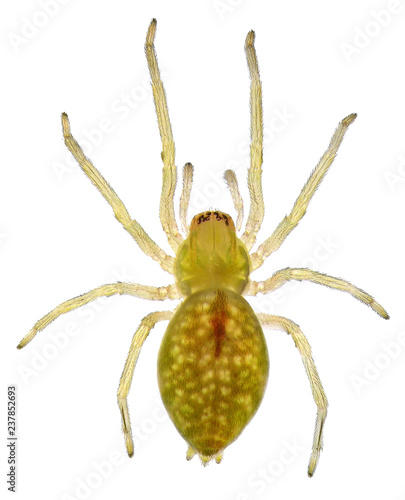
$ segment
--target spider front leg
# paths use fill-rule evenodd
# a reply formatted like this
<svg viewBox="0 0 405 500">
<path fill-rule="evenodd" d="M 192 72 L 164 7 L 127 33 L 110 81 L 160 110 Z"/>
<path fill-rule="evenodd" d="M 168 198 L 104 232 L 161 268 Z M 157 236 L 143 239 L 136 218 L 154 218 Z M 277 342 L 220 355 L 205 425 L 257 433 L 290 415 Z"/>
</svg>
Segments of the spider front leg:
<svg viewBox="0 0 405 500">
<path fill-rule="evenodd" d="M 262 326 L 266 328 L 274 329 L 284 331 L 291 335 L 297 348 L 301 355 L 303 363 L 309 379 L 314 400 L 317 406 L 317 416 L 314 435 L 312 452 L 308 469 L 308 474 L 310 477 L 314 474 L 323 444 L 323 427 L 327 414 L 327 410 L 328 402 L 313 359 L 309 343 L 297 324 L 286 318 L 279 316 L 258 313 L 257 316 Z"/>
<path fill-rule="evenodd" d="M 163 176 L 162 183 L 162 190 L 160 202 L 160 209 L 159 213 L 162 226 L 167 236 L 170 245 L 175 253 L 184 240 L 178 230 L 173 203 L 177 179 L 177 169 L 175 163 L 175 148 L 169 115 L 167 105 L 165 92 L 161 78 L 154 46 L 154 41 L 156 30 L 156 19 L 152 19 L 147 34 L 145 46 L 145 52 L 152 82 L 152 88 L 162 145 Z"/>
<path fill-rule="evenodd" d="M 361 289 L 351 284 L 350 282 L 305 268 L 286 268 L 276 272 L 273 276 L 266 280 L 261 282 L 251 281 L 246 295 L 257 295 L 257 293 L 261 293 L 265 294 L 275 290 L 291 280 L 304 281 L 308 281 L 346 292 L 350 294 L 361 302 L 371 307 L 378 314 L 385 319 L 389 319 L 389 315 L 382 306 L 373 299 L 373 297 Z"/>
<path fill-rule="evenodd" d="M 241 238 L 248 250 L 250 250 L 254 244 L 264 216 L 264 205 L 262 189 L 262 172 L 263 150 L 263 127 L 262 90 L 257 57 L 254 45 L 255 34 L 251 30 L 246 37 L 245 45 L 245 49 L 251 81 L 250 102 L 251 124 L 250 166 L 248 172 L 248 184 L 250 196 L 250 208 L 244 232 Z"/>
<path fill-rule="evenodd" d="M 131 458 L 134 452 L 134 448 L 129 414 L 127 402 L 127 396 L 129 392 L 136 363 L 142 346 L 148 335 L 157 322 L 171 319 L 173 312 L 171 311 L 152 312 L 143 318 L 140 325 L 135 333 L 133 337 L 128 355 L 120 381 L 118 392 L 118 403 L 122 419 L 122 428 L 124 435 L 128 454 Z"/>
<path fill-rule="evenodd" d="M 17 347 L 19 349 L 23 348 L 34 338 L 37 333 L 47 327 L 53 321 L 63 314 L 78 308 L 101 297 L 108 297 L 116 294 L 129 295 L 150 300 L 155 300 L 178 299 L 179 295 L 175 284 L 164 287 L 157 287 L 142 285 L 131 283 L 117 282 L 119 283 L 108 284 L 98 287 L 86 293 L 66 301 L 60 304 L 50 312 L 39 320 L 25 337 L 21 341 Z"/>
</svg>

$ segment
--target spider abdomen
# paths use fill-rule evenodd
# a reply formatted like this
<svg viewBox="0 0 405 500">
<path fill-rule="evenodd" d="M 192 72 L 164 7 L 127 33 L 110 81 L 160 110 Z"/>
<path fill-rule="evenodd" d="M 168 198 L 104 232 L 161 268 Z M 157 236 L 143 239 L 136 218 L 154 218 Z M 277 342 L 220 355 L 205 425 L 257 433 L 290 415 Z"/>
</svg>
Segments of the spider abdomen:
<svg viewBox="0 0 405 500">
<path fill-rule="evenodd" d="M 243 297 L 230 290 L 212 289 L 195 293 L 185 299 L 176 312 L 169 324 L 161 344 L 158 359 L 158 381 L 163 402 L 174 424 L 194 452 L 199 454 L 204 463 L 219 455 L 240 434 L 257 410 L 263 397 L 268 377 L 269 363 L 267 348 L 262 329 L 258 320 L 250 306 Z"/>
</svg>

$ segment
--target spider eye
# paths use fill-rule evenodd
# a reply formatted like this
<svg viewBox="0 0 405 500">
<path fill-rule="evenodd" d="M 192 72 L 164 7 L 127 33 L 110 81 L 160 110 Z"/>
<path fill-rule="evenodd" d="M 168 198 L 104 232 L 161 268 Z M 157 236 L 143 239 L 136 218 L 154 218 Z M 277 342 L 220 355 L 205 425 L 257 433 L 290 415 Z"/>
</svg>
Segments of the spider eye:
<svg viewBox="0 0 405 500">
<path fill-rule="evenodd" d="M 207 222 L 220 222 L 228 226 L 231 230 L 235 230 L 234 223 L 232 219 L 229 215 L 222 212 L 216 211 L 207 211 L 199 214 L 194 217 L 191 222 L 190 227 L 190 231 L 196 230 L 202 223 Z"/>
</svg>

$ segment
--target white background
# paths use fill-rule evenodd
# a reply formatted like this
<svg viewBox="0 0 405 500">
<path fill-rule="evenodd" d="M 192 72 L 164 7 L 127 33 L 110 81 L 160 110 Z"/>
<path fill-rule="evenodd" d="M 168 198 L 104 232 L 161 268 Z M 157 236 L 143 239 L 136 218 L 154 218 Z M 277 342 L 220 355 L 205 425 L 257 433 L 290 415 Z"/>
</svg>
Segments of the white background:
<svg viewBox="0 0 405 500">
<path fill-rule="evenodd" d="M 24 1 L 2 4 L 2 25 L 0 235 L 2 410 L 2 495 L 6 488 L 4 471 L 6 458 L 6 384 L 18 385 L 18 494 L 20 499 L 154 499 L 158 498 L 230 500 L 355 498 L 400 500 L 404 498 L 405 346 L 399 344 L 404 326 L 404 275 L 405 143 L 404 1 L 308 1 L 272 2 L 256 0 L 156 1 Z M 174 306 L 117 296 L 59 318 L 21 352 L 14 348 L 36 320 L 59 303 L 99 285 L 121 279 L 152 285 L 169 284 L 173 279 L 140 250 L 116 220 L 107 204 L 71 159 L 62 141 L 60 113 L 68 112 L 75 137 L 84 145 L 89 133 L 94 140 L 86 152 L 152 238 L 171 253 L 158 219 L 161 166 L 159 137 L 143 46 L 150 18 L 158 18 L 156 48 L 168 98 L 178 167 L 191 160 L 196 170 L 190 214 L 213 207 L 234 214 L 230 197 L 220 179 L 225 168 L 236 167 L 247 213 L 248 197 L 245 181 L 248 164 L 249 116 L 249 77 L 243 49 L 245 34 L 254 28 L 262 82 L 266 138 L 263 181 L 267 213 L 258 240 L 266 238 L 292 206 L 300 190 L 325 148 L 339 120 L 355 111 L 359 116 L 348 132 L 338 156 L 298 228 L 252 278 L 265 279 L 279 268 L 308 266 L 347 279 L 374 295 L 392 315 L 388 323 L 350 296 L 312 284 L 287 285 L 277 294 L 250 299 L 255 310 L 282 314 L 296 321 L 307 335 L 330 403 L 323 450 L 315 477 L 306 477 L 316 410 L 302 363 L 290 337 L 279 332 L 266 332 L 271 363 L 268 388 L 260 410 L 238 440 L 225 451 L 223 462 L 203 468 L 196 456 L 190 463 L 185 460 L 186 445 L 161 407 L 156 378 L 156 359 L 165 324 L 156 326 L 142 349 L 129 398 L 132 425 L 140 429 L 134 458 L 126 457 L 115 394 L 132 335 L 145 313 Z M 95 132 L 107 121 L 110 133 Z M 123 101 L 132 93 L 131 108 Z"/>
</svg>

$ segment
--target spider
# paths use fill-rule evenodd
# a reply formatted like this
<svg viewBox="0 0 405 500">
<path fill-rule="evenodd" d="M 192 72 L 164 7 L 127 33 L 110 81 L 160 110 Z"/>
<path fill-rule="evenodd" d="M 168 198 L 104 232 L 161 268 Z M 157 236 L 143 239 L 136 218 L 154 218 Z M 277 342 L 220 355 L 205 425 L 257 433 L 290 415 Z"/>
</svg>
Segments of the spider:
<svg viewBox="0 0 405 500">
<path fill-rule="evenodd" d="M 175 276 L 175 284 L 159 287 L 122 282 L 103 285 L 59 305 L 37 322 L 19 344 L 18 349 L 22 348 L 55 319 L 100 297 L 125 294 L 149 300 L 184 299 L 174 311 L 152 312 L 143 318 L 133 337 L 118 389 L 118 402 L 128 455 L 132 457 L 134 450 L 127 400 L 135 366 L 142 346 L 153 327 L 160 321 L 169 321 L 158 355 L 158 382 L 163 402 L 176 428 L 188 444 L 187 460 L 198 454 L 204 466 L 213 459 L 219 464 L 224 449 L 238 437 L 257 411 L 263 397 L 268 378 L 269 358 L 262 328 L 280 330 L 290 334 L 302 358 L 317 408 L 317 415 L 308 475 L 312 476 L 316 468 L 323 441 L 322 437 L 328 402 L 312 357 L 310 345 L 297 324 L 287 318 L 275 315 L 255 313 L 243 296 L 269 293 L 291 280 L 308 281 L 346 292 L 370 307 L 383 318 L 388 319 L 388 313 L 370 295 L 344 280 L 305 268 L 286 268 L 278 271 L 264 281 L 252 281 L 249 274 L 260 267 L 268 256 L 277 250 L 304 215 L 311 199 L 334 159 L 348 127 L 357 117 L 352 113 L 339 123 L 325 152 L 304 186 L 291 211 L 280 223 L 269 237 L 252 252 L 264 215 L 262 187 L 262 152 L 263 148 L 262 91 L 254 42 L 255 34 L 251 30 L 246 37 L 245 48 L 250 76 L 251 139 L 248 184 L 250 196 L 250 208 L 243 234 L 236 236 L 242 227 L 243 205 L 235 173 L 228 169 L 224 175 L 237 214 L 236 225 L 229 214 L 211 210 L 195 215 L 188 227 L 186 220 L 193 177 L 193 167 L 189 162 L 183 168 L 183 183 L 179 211 L 181 224 L 185 237 L 179 232 L 173 203 L 177 179 L 174 144 L 164 88 L 160 76 L 154 45 L 156 22 L 153 18 L 148 29 L 145 47 L 162 145 L 163 179 L 160 203 L 160 220 L 175 257 L 166 254 L 148 235 L 136 220 L 131 218 L 123 203 L 112 188 L 85 155 L 71 133 L 68 115 L 62 113 L 62 125 L 65 144 L 85 173 L 111 206 L 117 219 L 134 239 L 143 252 L 158 262 L 163 269 Z"/>
</svg>

